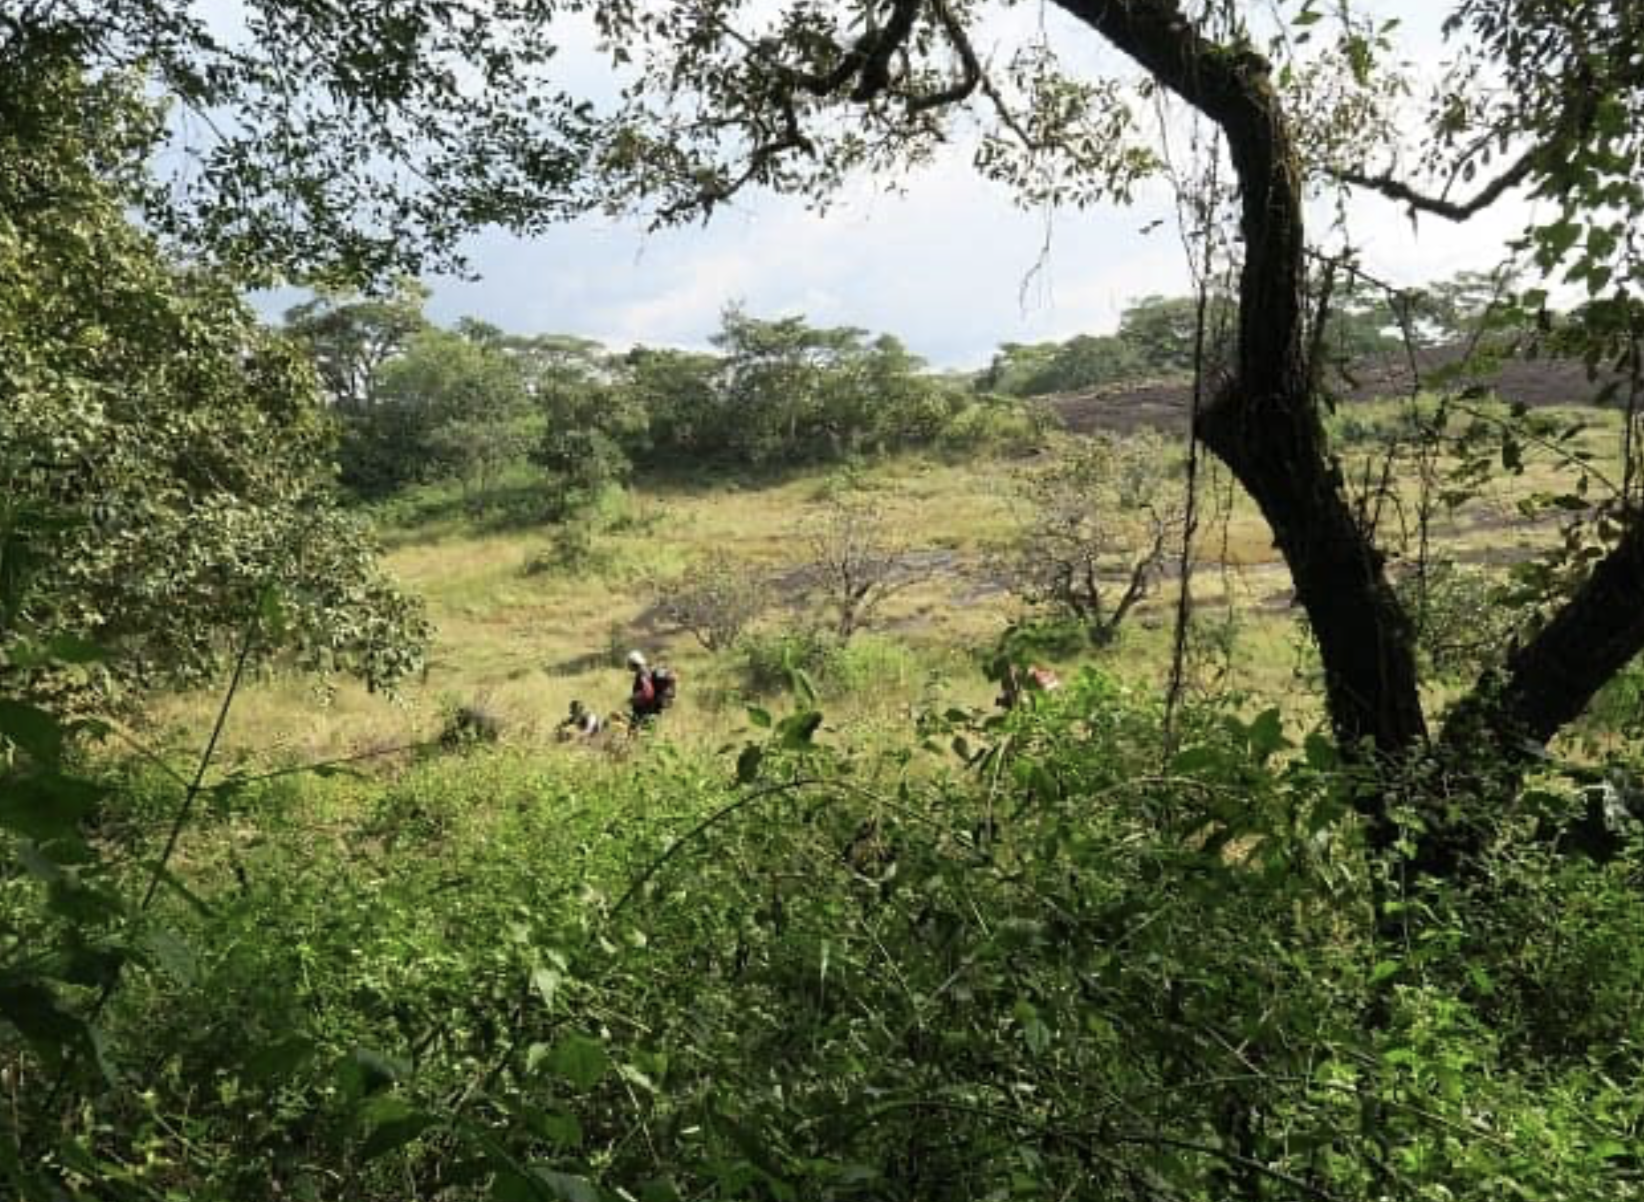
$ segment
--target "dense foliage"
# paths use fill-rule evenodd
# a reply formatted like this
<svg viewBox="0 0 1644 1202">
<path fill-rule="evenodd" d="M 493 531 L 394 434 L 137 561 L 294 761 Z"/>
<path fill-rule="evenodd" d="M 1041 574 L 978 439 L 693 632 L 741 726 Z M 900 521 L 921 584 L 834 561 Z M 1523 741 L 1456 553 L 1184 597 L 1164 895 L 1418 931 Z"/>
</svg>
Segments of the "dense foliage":
<svg viewBox="0 0 1644 1202">
<path fill-rule="evenodd" d="M 415 482 L 458 479 L 481 495 L 503 468 L 527 460 L 542 471 L 540 511 L 561 518 L 582 509 L 638 470 L 675 474 L 708 466 L 768 469 L 845 461 L 911 447 L 964 451 L 1028 448 L 1049 425 L 1047 415 L 1010 400 L 977 393 L 960 381 L 932 373 L 894 337 L 848 328 L 820 328 L 798 317 L 760 320 L 733 306 L 724 312 L 712 354 L 642 347 L 614 353 L 592 341 L 552 335 L 515 336 L 474 321 L 452 331 L 437 331 L 422 318 L 420 293 L 406 285 L 391 299 L 322 296 L 287 313 L 287 329 L 309 349 L 326 383 L 344 430 L 340 464 L 342 481 L 363 497 L 382 497 Z"/>
<path fill-rule="evenodd" d="M 230 285 L 209 272 L 169 263 L 124 212 L 154 136 L 153 114 L 121 80 L 88 81 L 69 63 L 38 59 L 9 73 L 0 132 L 0 565 L 0 649 L 10 656 L 0 673 L 8 693 L 68 687 L 70 682 L 20 653 L 24 645 L 71 638 L 96 641 L 105 651 L 97 684 L 136 687 L 198 683 L 212 676 L 262 603 L 277 595 L 282 618 L 259 636 L 254 658 L 290 651 L 309 667 L 355 671 L 374 682 L 388 683 L 416 667 L 427 632 L 418 604 L 395 589 L 377 565 L 367 531 L 335 504 L 328 467 L 335 439 L 307 363 L 294 348 L 261 328 Z"/>
<path fill-rule="evenodd" d="M 168 1198 L 746 1199 L 1130 1197 L 1137 1200 L 1635 1198 L 1644 1192 L 1644 847 L 1635 819 L 1637 758 L 1602 730 L 1565 763 L 1551 741 L 1609 680 L 1608 706 L 1636 710 L 1644 547 L 1629 404 L 1626 475 L 1609 499 L 1559 498 L 1594 529 L 1519 581 L 1535 632 L 1501 656 L 1469 621 L 1481 597 L 1458 577 L 1397 596 L 1319 417 L 1320 352 L 1387 335 L 1374 306 L 1356 328 L 1315 322 L 1303 188 L 1322 174 L 1454 216 L 1526 182 L 1555 212 L 1523 245 L 1594 298 L 1554 334 L 1640 394 L 1639 263 L 1626 222 L 1640 211 L 1640 8 L 1617 0 L 1462 0 L 1448 27 L 1472 36 L 1439 88 L 1424 165 L 1446 179 L 1436 200 L 1367 167 L 1387 31 L 1339 6 L 1336 98 L 1364 120 L 1290 132 L 1299 76 L 1265 60 L 1238 5 L 1186 13 L 1172 0 L 1062 0 L 1081 33 L 1102 35 L 1227 134 L 1242 203 L 1241 304 L 1147 302 L 1116 336 L 1024 356 L 1021 390 L 1083 386 L 1136 360 L 1173 371 L 1225 361 L 1233 375 L 1199 425 L 1269 520 L 1317 639 L 1334 734 L 1292 738 L 1280 713 L 1238 695 L 1160 713 L 1095 670 L 991 712 L 932 704 L 904 728 L 836 734 L 795 662 L 808 634 L 743 647 L 750 669 L 790 678 L 795 707 L 715 756 L 630 737 L 604 762 L 487 749 L 498 723 L 458 706 L 447 743 L 371 776 L 215 765 L 221 715 L 194 762 L 110 753 L 96 673 L 140 687 L 195 681 L 281 650 L 384 680 L 412 666 L 424 629 L 327 489 L 332 433 L 307 362 L 257 326 L 205 260 L 179 264 L 127 216 L 136 205 L 239 267 L 375 272 L 491 218 L 527 224 L 557 211 L 586 113 L 541 88 L 556 5 L 248 3 L 244 39 L 222 43 L 190 6 L 43 2 L 0 20 L 0 654 L 0 1182 L 27 1202 Z M 1038 432 L 1029 413 L 927 375 L 896 340 L 728 312 L 713 356 L 642 350 L 619 356 L 570 340 L 423 328 L 414 298 L 363 312 L 327 301 L 296 318 L 338 403 L 361 491 L 449 476 L 482 493 L 504 465 L 529 452 L 563 508 L 685 459 L 764 467 Z M 913 0 L 825 7 L 716 3 L 596 7 L 595 25 L 618 61 L 644 60 L 598 160 L 605 196 L 683 220 L 757 183 L 822 197 L 856 167 L 891 168 L 935 154 L 973 96 L 990 106 L 974 162 L 1033 204 L 1120 197 L 1164 160 L 1136 142 L 1127 88 L 1064 75 L 1048 34 L 984 65 L 971 40 L 978 7 Z M 839 638 L 810 644 L 828 657 L 908 564 L 885 549 L 883 513 L 842 507 L 815 543 Z M 225 119 L 193 197 L 169 204 L 141 171 L 157 122 L 137 96 L 151 85 Z M 1460 442 L 1459 471 L 1522 467 L 1517 428 L 1488 422 Z M 1418 655 L 1429 674 L 1479 674 L 1441 737 L 1428 739 Z M 1097 444 L 1065 480 L 1074 498 L 1127 483 L 1115 448 Z M 1465 205 L 1448 195 L 1513 145 L 1520 156 Z M 1304 0 L 1271 48 L 1289 54 L 1324 16 Z M 1531 290 L 1506 305 L 1534 323 L 1548 298 Z M 1437 319 L 1389 301 L 1406 334 Z"/>
<path fill-rule="evenodd" d="M 1534 836 L 1580 800 L 1555 779 L 1508 825 L 1469 884 L 1404 881 L 1399 858 L 1367 855 L 1351 807 L 1356 780 L 1318 735 L 1292 745 L 1275 710 L 1247 719 L 1217 706 L 1190 712 L 1177 753 L 1161 761 L 1158 714 L 1095 672 L 1005 714 L 926 714 L 916 743 L 851 751 L 805 705 L 777 722 L 759 711 L 735 766 L 660 749 L 603 768 L 480 751 L 410 767 L 388 780 L 227 779 L 187 836 L 188 890 L 135 907 L 176 792 L 153 772 L 87 783 L 103 797 L 84 812 L 101 842 L 117 834 L 138 858 L 7 879 L 1 996 L 27 1042 L 0 1036 L 12 1102 L 0 1124 L 0 1174 L 21 1198 L 251 1197 L 520 1199 L 1132 1196 L 1136 1199 L 1637 1197 L 1641 1123 L 1639 843 L 1607 865 L 1559 854 Z M 56 964 L 55 1004 L 19 984 L 18 972 Z M 106 995 L 86 1028 L 65 1007 Z M 44 851 L 65 847 L 36 825 Z"/>
<path fill-rule="evenodd" d="M 0 21 L 0 89 L 16 89 L 41 57 L 71 60 L 93 79 L 127 77 L 177 115 L 160 185 L 127 199 L 173 247 L 204 255 L 243 278 L 317 278 L 353 282 L 460 258 L 456 245 L 475 225 L 494 222 L 529 230 L 587 205 L 576 185 L 592 126 L 589 109 L 555 87 L 558 39 L 543 28 L 560 6 L 535 0 L 501 7 L 478 0 L 408 0 L 385 7 L 254 0 L 228 8 L 192 0 L 148 0 L 110 5 L 103 0 L 43 0 L 9 6 Z"/>
</svg>

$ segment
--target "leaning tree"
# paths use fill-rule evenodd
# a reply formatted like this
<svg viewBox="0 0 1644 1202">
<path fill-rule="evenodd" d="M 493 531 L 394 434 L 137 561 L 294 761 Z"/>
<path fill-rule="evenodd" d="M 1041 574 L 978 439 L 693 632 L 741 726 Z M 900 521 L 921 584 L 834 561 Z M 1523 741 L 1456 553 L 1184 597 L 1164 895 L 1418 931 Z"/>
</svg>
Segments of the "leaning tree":
<svg viewBox="0 0 1644 1202">
<path fill-rule="evenodd" d="M 1622 361 L 1637 394 L 1640 266 L 1632 220 L 1644 207 L 1644 8 L 1625 0 L 1461 0 L 1445 23 L 1449 60 L 1429 104 L 1388 84 L 1389 26 L 1313 0 L 1266 6 L 1222 0 L 1056 0 L 1064 19 L 1032 20 L 1014 6 L 948 0 L 762 5 L 721 1 L 600 8 L 600 23 L 616 56 L 644 63 L 602 159 L 608 182 L 665 221 L 705 215 L 745 188 L 759 186 L 823 197 L 855 169 L 883 172 L 927 159 L 963 133 L 973 137 L 975 166 L 1036 204 L 1122 199 L 1161 162 L 1144 129 L 1142 96 L 1175 96 L 1220 133 L 1239 196 L 1238 323 L 1234 361 L 1198 411 L 1195 430 L 1261 507 L 1322 653 L 1330 718 L 1342 744 L 1354 754 L 1398 757 L 1433 745 L 1509 758 L 1554 736 L 1644 644 L 1644 528 L 1631 495 L 1612 505 L 1609 549 L 1549 618 L 1431 732 L 1422 703 L 1410 617 L 1389 583 L 1385 555 L 1356 512 L 1322 424 L 1312 353 L 1306 201 L 1318 186 L 1373 190 L 1433 219 L 1463 221 L 1517 190 L 1556 215 L 1526 230 L 1525 243 L 1545 273 L 1562 273 L 1605 300 L 1594 353 Z M 1423 111 L 1422 145 L 1405 150 L 1391 137 L 1397 103 Z M 1099 63 L 1104 47 L 1142 70 L 1129 84 Z M 1298 47 L 1327 27 L 1334 36 L 1321 54 Z"/>
</svg>

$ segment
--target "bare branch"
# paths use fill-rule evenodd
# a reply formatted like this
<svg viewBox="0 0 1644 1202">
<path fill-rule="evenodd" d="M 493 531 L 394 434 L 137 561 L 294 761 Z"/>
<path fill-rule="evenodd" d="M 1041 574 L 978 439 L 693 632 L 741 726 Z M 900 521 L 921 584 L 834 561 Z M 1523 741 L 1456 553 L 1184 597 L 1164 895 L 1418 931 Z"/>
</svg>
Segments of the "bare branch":
<svg viewBox="0 0 1644 1202">
<path fill-rule="evenodd" d="M 1452 201 L 1443 196 L 1431 197 L 1418 192 L 1403 181 L 1388 173 L 1373 176 L 1349 169 L 1339 170 L 1334 174 L 1344 183 L 1378 192 L 1388 198 L 1408 205 L 1411 209 L 1430 213 L 1455 222 L 1464 221 L 1493 204 L 1508 191 L 1526 181 L 1531 176 L 1540 148 L 1531 148 L 1500 175 L 1491 181 L 1469 200 L 1462 202 Z"/>
</svg>

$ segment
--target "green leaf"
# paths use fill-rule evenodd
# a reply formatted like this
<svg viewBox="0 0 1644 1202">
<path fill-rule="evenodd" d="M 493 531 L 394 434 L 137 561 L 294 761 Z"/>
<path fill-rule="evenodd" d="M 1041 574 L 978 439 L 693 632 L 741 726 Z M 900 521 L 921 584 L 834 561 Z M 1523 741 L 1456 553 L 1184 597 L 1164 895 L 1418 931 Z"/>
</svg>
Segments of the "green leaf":
<svg viewBox="0 0 1644 1202">
<path fill-rule="evenodd" d="M 1036 1056 L 1042 1055 L 1048 1048 L 1051 1042 L 1051 1033 L 1049 1028 L 1040 1017 L 1036 1007 L 1024 1000 L 1018 1000 L 1013 1007 L 1013 1015 L 1020 1026 L 1024 1040 L 1030 1052 Z"/>
<path fill-rule="evenodd" d="M 790 715 L 778 722 L 777 731 L 782 745 L 786 748 L 797 750 L 811 746 L 816 732 L 822 724 L 823 716 L 821 712 L 813 709 L 808 709 Z"/>
<path fill-rule="evenodd" d="M 101 646 L 71 634 L 57 634 L 41 645 L 21 644 L 8 650 L 8 654 L 15 665 L 24 668 L 37 668 L 55 664 L 82 665 L 107 659 L 110 653 Z"/>
<path fill-rule="evenodd" d="M 534 1177 L 510 1168 L 502 1168 L 497 1171 L 493 1179 L 490 1194 L 491 1202 L 551 1202 L 552 1198 L 545 1185 L 538 1182 Z"/>
<path fill-rule="evenodd" d="M 499 1170 L 492 1183 L 491 1196 L 492 1202 L 601 1202 L 601 1194 L 584 1178 L 540 1167 L 534 1166 L 523 1172 L 511 1167 L 505 1167 Z"/>
<path fill-rule="evenodd" d="M 35 706 L 11 699 L 0 698 L 0 735 L 20 748 L 33 760 L 42 765 L 54 767 L 60 762 L 64 739 L 64 729 L 54 716 Z"/>
<path fill-rule="evenodd" d="M 772 715 L 766 710 L 760 707 L 749 706 L 746 711 L 749 721 L 755 726 L 768 729 L 772 724 Z"/>
<path fill-rule="evenodd" d="M 1339 765 L 1339 755 L 1333 740 L 1318 731 L 1312 731 L 1304 738 L 1303 752 L 1307 765 L 1317 771 L 1326 772 L 1335 770 Z"/>
<path fill-rule="evenodd" d="M 560 987 L 563 983 L 564 977 L 562 972 L 547 966 L 539 966 L 530 973 L 530 983 L 548 1009 L 552 1010 Z"/>
<path fill-rule="evenodd" d="M 370 1100 L 359 1112 L 358 1119 L 370 1129 L 360 1149 L 361 1161 L 369 1161 L 408 1144 L 437 1122 L 434 1116 L 411 1106 L 401 1098 L 391 1095 L 381 1095 Z"/>
<path fill-rule="evenodd" d="M 368 1048 L 356 1047 L 344 1056 L 337 1068 L 338 1083 L 345 1096 L 357 1099 L 382 1091 L 409 1073 L 411 1067 L 405 1062 Z"/>
<path fill-rule="evenodd" d="M 581 1146 L 584 1136 L 579 1122 L 575 1115 L 565 1111 L 556 1110 L 542 1113 L 539 1120 L 538 1126 L 542 1135 L 560 1148 L 570 1150 Z"/>
<path fill-rule="evenodd" d="M 610 1066 L 609 1058 L 601 1042 L 574 1032 L 558 1042 L 548 1057 L 548 1067 L 578 1090 L 590 1090 L 604 1077 Z"/>
<path fill-rule="evenodd" d="M 763 748 L 754 744 L 747 744 L 738 756 L 736 767 L 736 780 L 742 784 L 748 784 L 757 779 L 764 755 Z"/>
<path fill-rule="evenodd" d="M 1183 749 L 1172 758 L 1171 765 L 1173 772 L 1184 775 L 1192 775 L 1217 771 L 1223 763 L 1224 757 L 1220 751 L 1212 747 L 1200 745 Z"/>
<path fill-rule="evenodd" d="M 0 827 L 42 842 L 76 837 L 79 822 L 90 814 L 106 792 L 100 785 L 48 772 L 9 777 L 0 793 Z"/>
<path fill-rule="evenodd" d="M 144 935 L 142 943 L 162 969 L 178 984 L 188 986 L 195 984 L 198 978 L 198 966 L 192 951 L 175 932 L 164 928 L 153 928 Z"/>
<path fill-rule="evenodd" d="M 313 1057 L 316 1047 L 312 1040 L 302 1035 L 293 1035 L 258 1048 L 242 1063 L 240 1072 L 243 1079 L 254 1084 L 274 1084 L 290 1078 Z"/>
<path fill-rule="evenodd" d="M 85 1022 L 63 1005 L 53 990 L 38 981 L 0 978 L 0 1017 L 12 1024 L 41 1058 L 53 1066 L 62 1064 L 67 1056 L 89 1045 L 89 1030 Z"/>
<path fill-rule="evenodd" d="M 1252 754 L 1259 760 L 1264 760 L 1276 752 L 1291 745 L 1284 735 L 1281 713 L 1277 707 L 1271 707 L 1258 715 L 1248 727 L 1247 736 Z"/>
<path fill-rule="evenodd" d="M 551 1170 L 533 1167 L 530 1172 L 547 1185 L 552 1196 L 565 1202 L 601 1202 L 601 1197 L 597 1189 L 584 1178 Z"/>
</svg>

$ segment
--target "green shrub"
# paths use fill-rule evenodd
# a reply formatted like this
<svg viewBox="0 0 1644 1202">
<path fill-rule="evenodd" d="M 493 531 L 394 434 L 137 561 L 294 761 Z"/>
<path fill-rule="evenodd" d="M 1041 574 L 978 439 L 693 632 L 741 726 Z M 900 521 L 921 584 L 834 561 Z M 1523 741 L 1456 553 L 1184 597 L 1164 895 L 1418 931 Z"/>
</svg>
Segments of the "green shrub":
<svg viewBox="0 0 1644 1202">
<path fill-rule="evenodd" d="M 571 519 L 551 528 L 546 547 L 525 559 L 520 569 L 522 575 L 531 576 L 554 573 L 576 576 L 591 574 L 609 565 L 609 555 L 599 543 L 595 523 L 585 519 Z"/>
<path fill-rule="evenodd" d="M 791 685 L 794 673 L 800 671 L 819 683 L 833 675 L 841 661 L 843 646 L 829 631 L 813 626 L 746 634 L 738 644 L 742 677 L 746 688 L 754 695 L 773 695 L 787 690 Z"/>
<path fill-rule="evenodd" d="M 1047 407 L 1027 402 L 994 398 L 983 398 L 965 406 L 948 419 L 936 436 L 936 449 L 947 454 L 973 454 L 985 451 L 1003 455 L 1021 455 L 1037 449 L 1055 425 L 1054 415 Z"/>
</svg>

